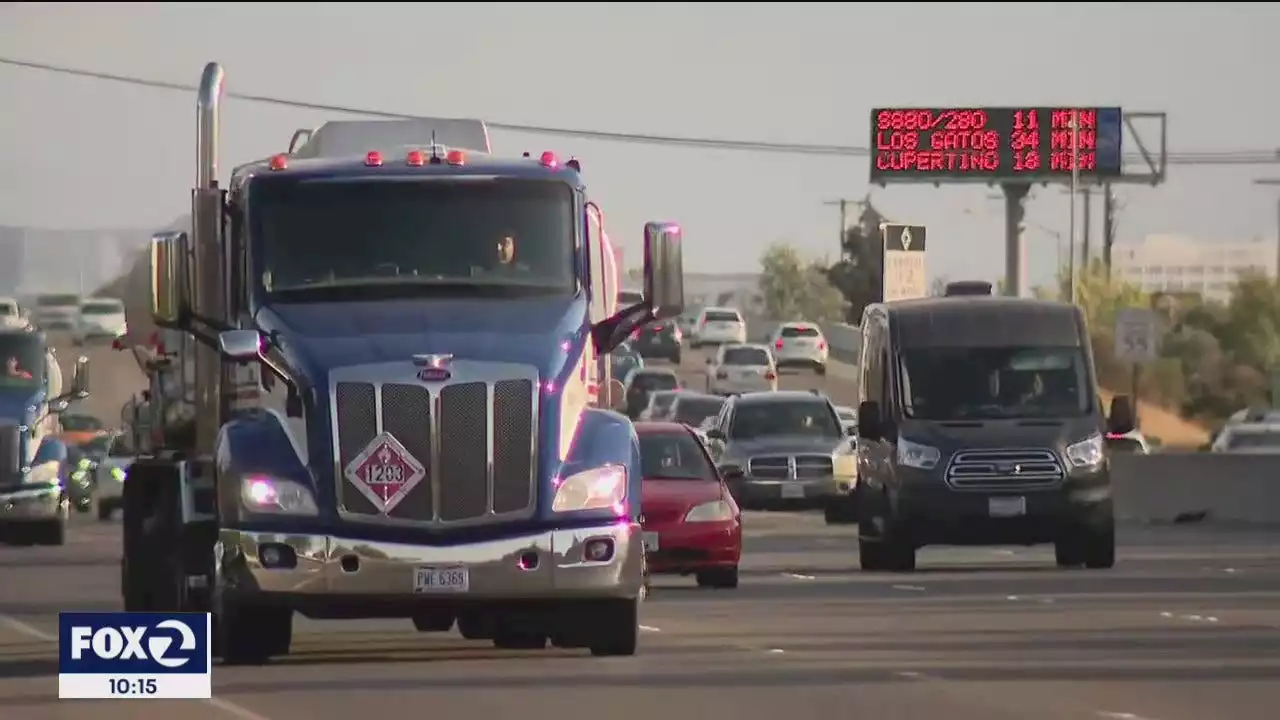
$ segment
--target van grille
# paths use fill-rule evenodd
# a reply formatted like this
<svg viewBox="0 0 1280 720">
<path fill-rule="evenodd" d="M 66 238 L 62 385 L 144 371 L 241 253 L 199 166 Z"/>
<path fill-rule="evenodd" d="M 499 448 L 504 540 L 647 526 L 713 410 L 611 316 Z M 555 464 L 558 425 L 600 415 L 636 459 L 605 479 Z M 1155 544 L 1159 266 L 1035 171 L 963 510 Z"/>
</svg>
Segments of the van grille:
<svg viewBox="0 0 1280 720">
<path fill-rule="evenodd" d="M 485 382 L 462 382 L 447 384 L 434 391 L 422 385 L 403 383 L 337 382 L 332 390 L 336 416 L 337 458 L 335 478 L 340 513 L 349 519 L 422 525 L 472 524 L 531 515 L 534 506 L 536 470 L 535 444 L 536 383 L 526 378 Z M 425 470 L 426 477 L 386 514 L 369 501 L 342 471 L 382 432 L 390 433 Z"/>
<path fill-rule="evenodd" d="M 946 482 L 953 488 L 959 490 L 991 490 L 1048 488 L 1060 485 L 1065 475 L 1063 467 L 1055 452 L 1047 449 L 985 449 L 981 450 L 963 450 L 955 453 L 946 469 Z"/>
</svg>

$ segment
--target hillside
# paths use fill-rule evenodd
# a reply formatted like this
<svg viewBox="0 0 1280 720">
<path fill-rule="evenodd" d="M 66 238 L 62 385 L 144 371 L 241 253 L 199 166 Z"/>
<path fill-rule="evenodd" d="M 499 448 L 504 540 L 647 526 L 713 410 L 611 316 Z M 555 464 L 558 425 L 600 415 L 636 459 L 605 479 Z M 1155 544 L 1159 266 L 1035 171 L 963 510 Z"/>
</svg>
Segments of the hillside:
<svg viewBox="0 0 1280 720">
<path fill-rule="evenodd" d="M 1164 448 L 1193 450 L 1210 441 L 1210 432 L 1204 427 L 1180 417 L 1176 413 L 1164 408 L 1144 402 L 1139 402 L 1138 413 L 1142 432 L 1149 438 L 1159 438 Z M 1101 393 L 1105 404 L 1109 405 L 1114 393 L 1102 388 Z"/>
</svg>

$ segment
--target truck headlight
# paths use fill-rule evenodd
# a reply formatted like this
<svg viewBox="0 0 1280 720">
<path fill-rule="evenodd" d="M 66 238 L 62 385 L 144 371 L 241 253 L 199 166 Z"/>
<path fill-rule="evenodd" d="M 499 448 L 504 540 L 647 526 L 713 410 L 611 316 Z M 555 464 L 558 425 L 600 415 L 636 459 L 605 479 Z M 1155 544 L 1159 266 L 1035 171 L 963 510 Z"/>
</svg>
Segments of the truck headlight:
<svg viewBox="0 0 1280 720">
<path fill-rule="evenodd" d="M 936 466 L 940 458 L 940 452 L 937 448 L 913 442 L 900 438 L 897 447 L 897 464 L 904 466 L 918 469 L 929 470 Z"/>
<path fill-rule="evenodd" d="M 627 469 L 619 465 L 607 465 L 576 473 L 562 480 L 557 486 L 551 510 L 558 513 L 590 510 L 613 509 L 620 515 L 625 512 L 624 504 L 627 492 Z"/>
<path fill-rule="evenodd" d="M 319 510 L 309 488 L 302 484 L 294 481 L 261 475 L 250 475 L 243 478 L 241 484 L 241 499 L 246 508 L 252 512 L 291 515 L 317 515 Z"/>
<path fill-rule="evenodd" d="M 852 477 L 857 475 L 857 458 L 855 455 L 838 453 L 833 456 L 833 471 L 835 476 L 840 477 Z"/>
<path fill-rule="evenodd" d="M 684 518 L 685 522 L 711 522 L 728 521 L 733 519 L 733 511 L 729 504 L 722 500 L 718 500 L 697 505 L 690 509 Z"/>
<path fill-rule="evenodd" d="M 1092 468 L 1101 464 L 1105 456 L 1105 443 L 1101 434 L 1095 433 L 1086 439 L 1068 446 L 1065 453 L 1071 465 L 1076 468 Z"/>
</svg>

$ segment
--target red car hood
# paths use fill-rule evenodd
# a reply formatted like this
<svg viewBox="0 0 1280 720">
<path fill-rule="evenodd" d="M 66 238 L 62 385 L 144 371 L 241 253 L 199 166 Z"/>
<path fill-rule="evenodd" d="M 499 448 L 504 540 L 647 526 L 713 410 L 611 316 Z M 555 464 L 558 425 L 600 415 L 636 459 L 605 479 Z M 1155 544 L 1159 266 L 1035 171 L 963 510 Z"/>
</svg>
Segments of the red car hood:
<svg viewBox="0 0 1280 720">
<path fill-rule="evenodd" d="M 704 480 L 666 480 L 645 478 L 642 485 L 642 499 L 641 510 L 647 522 L 665 522 L 682 519 L 689 509 L 696 505 L 721 499 L 722 495 L 721 485 L 718 481 Z"/>
</svg>

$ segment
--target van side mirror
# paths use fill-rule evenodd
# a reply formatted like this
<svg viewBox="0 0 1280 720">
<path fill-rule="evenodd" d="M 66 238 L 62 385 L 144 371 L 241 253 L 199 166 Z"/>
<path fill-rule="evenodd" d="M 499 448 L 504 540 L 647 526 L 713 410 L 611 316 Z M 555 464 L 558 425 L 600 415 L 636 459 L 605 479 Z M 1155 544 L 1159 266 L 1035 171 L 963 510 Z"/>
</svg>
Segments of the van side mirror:
<svg viewBox="0 0 1280 720">
<path fill-rule="evenodd" d="M 654 319 L 665 319 L 680 315 L 684 310 L 684 298 L 682 248 L 682 231 L 677 224 L 669 222 L 648 222 L 644 229 L 644 299 Z"/>
<path fill-rule="evenodd" d="M 254 329 L 237 329 L 219 332 L 218 337 L 218 348 L 220 353 L 226 360 L 243 363 L 253 361 L 258 359 L 262 350 L 262 340 L 260 332 Z"/>
<path fill-rule="evenodd" d="M 157 325 L 167 328 L 177 327 L 189 316 L 191 309 L 191 291 L 189 274 L 190 248 L 188 235 L 184 232 L 165 232 L 152 235 L 150 251 L 151 287 L 151 313 Z"/>
<path fill-rule="evenodd" d="M 1127 395 L 1117 395 L 1112 398 L 1107 424 L 1107 429 L 1109 433 L 1120 435 L 1131 432 L 1136 429 L 1136 420 L 1132 399 Z"/>
<path fill-rule="evenodd" d="M 83 399 L 89 396 L 90 381 L 89 368 L 89 359 L 84 356 L 80 356 L 76 361 L 73 372 L 70 393 L 70 397 L 77 399 Z"/>
<path fill-rule="evenodd" d="M 857 436 L 869 440 L 879 440 L 883 438 L 884 429 L 880 406 L 877 401 L 869 400 L 860 403 L 858 410 Z"/>
</svg>

